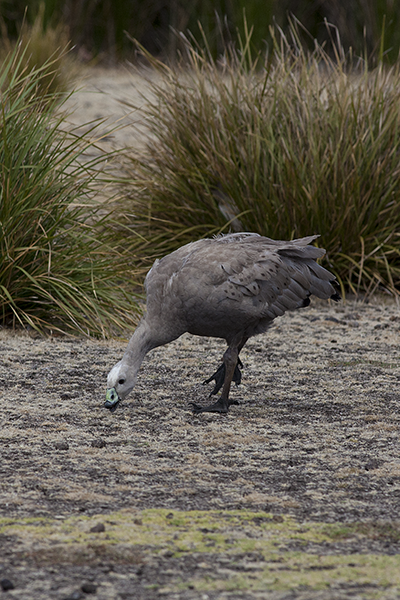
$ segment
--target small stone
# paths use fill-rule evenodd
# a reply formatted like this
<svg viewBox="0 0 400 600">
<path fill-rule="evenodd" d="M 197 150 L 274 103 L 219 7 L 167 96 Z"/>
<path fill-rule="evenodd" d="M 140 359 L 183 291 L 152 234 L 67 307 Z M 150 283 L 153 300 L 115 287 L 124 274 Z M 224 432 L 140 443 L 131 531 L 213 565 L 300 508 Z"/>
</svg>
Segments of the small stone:
<svg viewBox="0 0 400 600">
<path fill-rule="evenodd" d="M 280 523 L 284 522 L 284 518 L 280 515 L 276 515 L 276 514 L 272 516 L 272 518 L 273 522 Z"/>
<path fill-rule="evenodd" d="M 85 583 L 81 586 L 81 590 L 86 594 L 95 594 L 97 590 L 97 586 L 95 584 L 91 583 Z"/>
<path fill-rule="evenodd" d="M 106 442 L 104 440 L 100 439 L 95 439 L 97 440 L 92 440 L 91 445 L 93 447 L 98 448 L 102 448 L 106 446 Z"/>
<path fill-rule="evenodd" d="M 105 531 L 105 527 L 103 523 L 98 523 L 90 529 L 90 532 L 95 533 L 100 533 Z"/>
<path fill-rule="evenodd" d="M 58 450 L 67 450 L 69 449 L 69 445 L 68 442 L 64 441 L 60 441 L 55 443 L 55 448 Z"/>
<path fill-rule="evenodd" d="M 5 578 L 0 581 L 0 584 L 3 591 L 6 591 L 14 589 L 14 585 L 9 579 Z"/>
</svg>

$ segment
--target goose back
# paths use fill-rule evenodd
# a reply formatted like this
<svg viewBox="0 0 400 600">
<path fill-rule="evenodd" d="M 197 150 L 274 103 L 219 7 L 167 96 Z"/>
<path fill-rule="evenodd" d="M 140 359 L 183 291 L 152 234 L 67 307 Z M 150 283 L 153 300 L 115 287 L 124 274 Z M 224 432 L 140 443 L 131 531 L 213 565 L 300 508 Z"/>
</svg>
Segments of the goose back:
<svg viewBox="0 0 400 600">
<path fill-rule="evenodd" d="M 278 241 L 251 233 L 235 233 L 190 243 L 154 263 L 146 278 L 147 306 L 148 319 L 162 328 L 168 328 L 167 336 L 177 337 L 184 332 L 205 336 L 224 338 L 230 344 L 234 338 L 246 338 L 265 331 L 276 317 L 289 310 L 293 310 L 307 305 L 311 294 L 326 299 L 331 297 L 337 299 L 333 284 L 334 276 L 315 261 L 325 254 L 325 250 L 309 245 L 319 236 L 311 236 L 291 241 Z"/>
</svg>

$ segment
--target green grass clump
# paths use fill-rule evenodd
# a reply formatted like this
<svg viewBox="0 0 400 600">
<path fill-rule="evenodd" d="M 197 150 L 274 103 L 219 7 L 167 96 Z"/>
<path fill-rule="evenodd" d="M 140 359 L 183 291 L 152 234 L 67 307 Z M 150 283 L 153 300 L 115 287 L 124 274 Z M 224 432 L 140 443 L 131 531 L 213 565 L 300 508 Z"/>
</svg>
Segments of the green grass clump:
<svg viewBox="0 0 400 600">
<path fill-rule="evenodd" d="M 85 154 L 94 143 L 62 130 L 64 118 L 60 112 L 62 105 L 61 97 L 58 93 L 37 94 L 38 86 L 47 75 L 49 64 L 34 70 L 21 69 L 25 56 L 16 51 L 3 63 L 0 73 L 0 324 L 27 326 L 40 331 L 63 331 L 104 336 L 112 332 L 134 325 L 136 320 L 136 307 L 120 284 L 127 279 L 127 266 L 114 248 L 108 232 L 113 215 L 91 199 L 101 187 L 99 162 L 111 157 L 98 154 L 98 158 L 90 159 Z"/>
<path fill-rule="evenodd" d="M 155 97 L 146 110 L 148 138 L 145 150 L 128 157 L 130 210 L 124 205 L 126 227 L 146 237 L 148 244 L 142 250 L 149 260 L 195 238 L 230 229 L 252 231 L 277 239 L 287 239 L 320 233 L 319 244 L 327 249 L 327 262 L 345 288 L 355 292 L 371 292 L 381 286 L 395 293 L 400 283 L 400 143 L 399 64 L 385 70 L 382 64 L 372 72 L 362 60 L 358 64 L 337 45 L 328 53 L 318 44 L 312 54 L 304 50 L 293 27 L 290 39 L 272 29 L 274 46 L 268 55 L 251 56 L 251 32 L 247 32 L 240 48 L 227 47 L 224 56 L 217 61 L 194 44 L 186 41 L 185 69 L 180 65 L 168 67 L 146 54 L 147 58 L 161 77 L 152 79 L 151 88 Z M 135 252 L 140 239 L 136 237 L 131 248 Z"/>
</svg>

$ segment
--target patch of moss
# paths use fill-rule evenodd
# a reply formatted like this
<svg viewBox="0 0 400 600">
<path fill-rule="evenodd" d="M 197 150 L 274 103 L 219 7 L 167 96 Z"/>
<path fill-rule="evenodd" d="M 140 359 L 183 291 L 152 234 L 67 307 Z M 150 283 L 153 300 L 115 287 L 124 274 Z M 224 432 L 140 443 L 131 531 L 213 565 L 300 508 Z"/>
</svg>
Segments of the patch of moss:
<svg viewBox="0 0 400 600">
<path fill-rule="evenodd" d="M 398 542 L 399 532 L 396 524 L 362 523 L 346 524 L 298 523 L 290 517 L 277 517 L 268 513 L 256 513 L 249 511 L 173 511 L 152 509 L 134 512 L 123 511 L 110 514 L 87 517 L 71 516 L 64 519 L 29 518 L 23 519 L 0 519 L 0 534 L 16 537 L 22 554 L 39 564 L 55 563 L 92 564 L 104 559 L 123 564 L 139 564 L 148 560 L 150 556 L 171 556 L 177 559 L 187 553 L 195 553 L 203 567 L 196 570 L 196 576 L 183 581 L 177 577 L 170 585 L 173 590 L 185 589 L 227 591 L 246 589 L 257 591 L 267 589 L 282 591 L 296 589 L 324 590 L 331 586 L 356 584 L 362 587 L 363 598 L 374 598 L 377 591 L 390 587 L 391 592 L 400 591 L 400 556 L 364 552 L 354 553 L 354 539 L 365 549 L 366 540 Z M 90 531 L 100 522 L 104 525 L 104 531 Z M 223 559 L 223 569 L 219 565 L 219 559 Z M 351 540 L 353 547 L 346 551 Z"/>
</svg>

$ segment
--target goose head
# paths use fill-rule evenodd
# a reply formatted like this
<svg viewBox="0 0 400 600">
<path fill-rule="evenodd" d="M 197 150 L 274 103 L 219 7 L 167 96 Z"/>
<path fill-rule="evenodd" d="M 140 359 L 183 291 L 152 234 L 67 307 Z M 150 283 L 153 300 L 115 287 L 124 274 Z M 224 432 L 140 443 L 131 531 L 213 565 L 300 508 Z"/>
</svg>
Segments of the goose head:
<svg viewBox="0 0 400 600">
<path fill-rule="evenodd" d="M 136 382 L 136 373 L 121 361 L 119 361 L 111 370 L 108 375 L 107 382 L 107 386 L 106 399 L 104 407 L 107 408 L 112 412 L 117 408 L 118 403 L 126 397 L 132 390 Z"/>
</svg>

